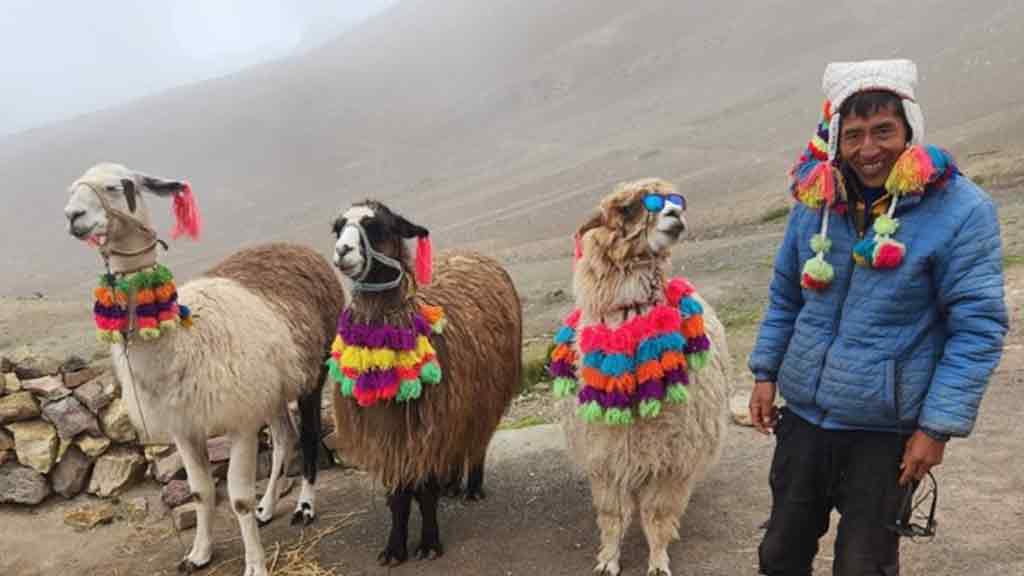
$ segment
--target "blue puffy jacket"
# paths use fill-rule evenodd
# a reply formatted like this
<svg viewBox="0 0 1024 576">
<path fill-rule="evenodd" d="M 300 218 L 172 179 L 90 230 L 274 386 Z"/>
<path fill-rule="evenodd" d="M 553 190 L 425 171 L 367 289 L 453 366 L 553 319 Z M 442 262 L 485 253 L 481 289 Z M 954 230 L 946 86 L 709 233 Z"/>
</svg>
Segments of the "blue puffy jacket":
<svg viewBox="0 0 1024 576">
<path fill-rule="evenodd" d="M 907 253 L 900 267 L 883 271 L 855 265 L 851 249 L 860 238 L 849 218 L 833 217 L 828 235 L 833 244 L 827 258 L 836 271 L 832 285 L 821 293 L 800 288 L 802 264 L 813 256 L 809 239 L 820 230 L 822 213 L 797 204 L 792 213 L 775 263 L 769 304 L 748 364 L 757 381 L 774 381 L 792 412 L 827 429 L 854 429 L 910 433 L 917 429 L 954 437 L 971 433 L 987 383 L 1001 356 L 1008 320 L 1003 295 L 1002 250 L 996 209 L 990 198 L 968 178 L 956 173 L 944 183 L 930 186 L 923 196 L 901 199 L 895 214 L 901 224 L 896 238 L 906 244 Z"/>
</svg>

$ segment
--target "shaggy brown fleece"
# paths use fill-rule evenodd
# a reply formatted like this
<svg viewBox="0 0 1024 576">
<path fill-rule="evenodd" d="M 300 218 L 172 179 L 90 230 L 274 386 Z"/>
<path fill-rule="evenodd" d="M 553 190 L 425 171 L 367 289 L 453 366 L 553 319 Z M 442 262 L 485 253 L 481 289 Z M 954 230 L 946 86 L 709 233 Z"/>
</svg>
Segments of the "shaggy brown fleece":
<svg viewBox="0 0 1024 576">
<path fill-rule="evenodd" d="M 397 299 L 389 310 L 375 309 L 376 320 L 406 318 L 420 302 L 443 307 L 448 321 L 443 334 L 431 336 L 444 377 L 438 385 L 424 385 L 421 399 L 405 403 L 389 402 L 361 409 L 353 398 L 341 397 L 338 386 L 334 386 L 334 404 L 339 452 L 349 461 L 367 470 L 389 488 L 413 486 L 430 477 L 445 479 L 452 470 L 483 462 L 488 445 L 507 407 L 520 387 L 522 324 L 520 300 L 509 275 L 495 260 L 470 252 L 450 252 L 436 257 L 433 283 L 416 291 L 409 281 L 405 297 Z M 365 321 L 366 313 L 357 297 L 353 306 L 360 321 Z"/>
<path fill-rule="evenodd" d="M 324 257 L 307 247 L 282 243 L 274 243 L 244 249 L 230 256 L 205 273 L 206 276 L 232 279 L 269 302 L 287 321 L 291 329 L 291 337 L 302 356 L 301 365 L 306 372 L 304 380 L 311 387 L 303 391 L 308 392 L 322 383 L 317 381 L 336 331 L 336 323 L 345 301 L 343 288 L 334 270 Z"/>
</svg>

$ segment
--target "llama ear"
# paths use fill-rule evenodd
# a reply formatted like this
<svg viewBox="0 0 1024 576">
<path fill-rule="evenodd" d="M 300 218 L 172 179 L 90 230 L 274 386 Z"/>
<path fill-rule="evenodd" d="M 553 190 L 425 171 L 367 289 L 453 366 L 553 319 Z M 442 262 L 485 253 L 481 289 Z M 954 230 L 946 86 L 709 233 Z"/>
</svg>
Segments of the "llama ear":
<svg viewBox="0 0 1024 576">
<path fill-rule="evenodd" d="M 137 192 L 134 181 L 130 179 L 122 179 L 121 182 L 124 195 L 130 212 L 132 213 L 136 212 L 137 202 L 136 198 Z"/>
<path fill-rule="evenodd" d="M 145 189 L 158 196 L 164 197 L 168 197 L 184 191 L 187 185 L 185 182 L 174 180 L 169 180 L 151 176 L 140 173 L 136 173 L 136 181 L 140 183 Z"/>
<path fill-rule="evenodd" d="M 402 215 L 395 214 L 395 226 L 397 234 L 402 238 L 408 239 L 415 238 L 425 238 L 429 236 L 429 231 L 425 228 L 415 224 L 406 219 Z"/>
<path fill-rule="evenodd" d="M 603 226 L 605 221 L 605 216 L 603 211 L 595 211 L 587 221 L 578 228 L 576 235 L 577 240 L 582 241 L 587 232 L 596 228 Z"/>
</svg>

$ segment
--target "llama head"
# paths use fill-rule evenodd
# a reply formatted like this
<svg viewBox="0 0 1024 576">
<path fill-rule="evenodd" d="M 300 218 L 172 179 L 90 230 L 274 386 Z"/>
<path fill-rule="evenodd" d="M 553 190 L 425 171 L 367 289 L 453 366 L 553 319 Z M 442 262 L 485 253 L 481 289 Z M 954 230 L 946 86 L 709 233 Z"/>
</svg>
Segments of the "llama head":
<svg viewBox="0 0 1024 576">
<path fill-rule="evenodd" d="M 640 309 L 659 298 L 664 280 L 664 268 L 668 261 L 671 249 L 681 238 L 686 226 L 684 217 L 685 201 L 668 182 L 658 179 L 644 179 L 619 185 L 614 192 L 603 199 L 597 212 L 579 228 L 576 238 L 577 244 L 574 284 L 577 305 L 591 318 L 602 318 L 615 310 Z"/>
<path fill-rule="evenodd" d="M 686 228 L 686 222 L 683 213 L 686 207 L 685 200 L 677 193 L 672 185 L 664 180 L 650 178 L 620 184 L 613 192 L 602 200 L 599 209 L 577 232 L 577 239 L 585 254 L 606 259 L 611 262 L 623 265 L 633 260 L 653 258 L 667 258 L 669 251 L 681 238 Z"/>
<path fill-rule="evenodd" d="M 416 238 L 418 243 L 416 267 L 416 278 L 418 283 L 428 283 L 430 279 L 430 269 L 429 230 L 411 222 L 382 203 L 370 199 L 353 205 L 338 216 L 333 223 L 333 229 L 336 239 L 333 262 L 340 271 L 355 282 L 357 290 L 361 287 L 367 290 L 392 288 L 398 286 L 409 269 L 409 253 L 404 240 Z"/>
<path fill-rule="evenodd" d="M 151 230 L 150 215 L 141 192 L 146 191 L 158 196 L 175 198 L 175 213 L 177 220 L 172 237 L 184 232 L 195 238 L 199 231 L 199 219 L 188 183 L 158 178 L 133 171 L 119 164 L 101 163 L 90 168 L 69 187 L 70 197 L 63 211 L 68 222 L 68 232 L 77 239 L 91 241 L 101 246 L 112 244 L 138 230 Z"/>
</svg>

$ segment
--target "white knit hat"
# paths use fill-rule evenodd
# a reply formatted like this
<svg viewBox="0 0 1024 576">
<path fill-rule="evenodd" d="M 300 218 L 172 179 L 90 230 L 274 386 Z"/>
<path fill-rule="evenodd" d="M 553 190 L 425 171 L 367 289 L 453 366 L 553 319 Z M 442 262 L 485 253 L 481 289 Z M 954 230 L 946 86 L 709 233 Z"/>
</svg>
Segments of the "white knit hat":
<svg viewBox="0 0 1024 576">
<path fill-rule="evenodd" d="M 924 120 L 922 111 L 915 99 L 914 91 L 918 78 L 915 62 L 904 59 L 896 60 L 872 60 L 856 62 L 836 62 L 828 65 L 823 76 L 822 86 L 833 112 L 829 129 L 829 160 L 835 159 L 838 149 L 840 115 L 838 112 L 845 100 L 856 93 L 868 90 L 884 90 L 892 92 L 901 97 L 906 119 L 912 130 L 911 145 L 922 144 L 924 140 Z"/>
</svg>

